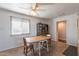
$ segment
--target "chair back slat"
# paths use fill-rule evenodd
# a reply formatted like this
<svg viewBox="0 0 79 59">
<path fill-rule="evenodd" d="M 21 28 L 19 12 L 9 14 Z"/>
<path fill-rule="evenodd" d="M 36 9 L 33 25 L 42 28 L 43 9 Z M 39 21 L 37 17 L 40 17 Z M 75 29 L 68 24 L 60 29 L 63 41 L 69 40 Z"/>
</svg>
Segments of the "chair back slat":
<svg viewBox="0 0 79 59">
<path fill-rule="evenodd" d="M 23 38 L 24 46 L 26 49 L 27 47 L 27 42 L 25 38 Z"/>
</svg>

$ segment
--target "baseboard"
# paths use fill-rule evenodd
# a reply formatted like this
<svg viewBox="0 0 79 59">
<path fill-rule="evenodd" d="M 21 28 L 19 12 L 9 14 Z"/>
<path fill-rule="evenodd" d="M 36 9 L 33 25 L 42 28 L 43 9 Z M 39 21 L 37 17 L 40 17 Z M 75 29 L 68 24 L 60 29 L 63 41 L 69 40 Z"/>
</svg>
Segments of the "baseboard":
<svg viewBox="0 0 79 59">
<path fill-rule="evenodd" d="M 67 46 L 68 45 L 71 45 L 77 47 L 77 45 L 75 45 L 71 44 L 66 41 Z M 58 40 L 53 38 L 52 41 L 58 41 Z"/>
<path fill-rule="evenodd" d="M 64 40 L 58 39 L 58 41 L 66 43 L 66 40 Z"/>
<path fill-rule="evenodd" d="M 0 53 L 5 51 L 17 48 L 21 47 L 23 46 L 16 46 L 18 47 L 14 47 L 1 50 Z"/>
<path fill-rule="evenodd" d="M 72 45 L 74 44 L 65 43 L 72 46 L 77 47 L 77 45 Z"/>
</svg>

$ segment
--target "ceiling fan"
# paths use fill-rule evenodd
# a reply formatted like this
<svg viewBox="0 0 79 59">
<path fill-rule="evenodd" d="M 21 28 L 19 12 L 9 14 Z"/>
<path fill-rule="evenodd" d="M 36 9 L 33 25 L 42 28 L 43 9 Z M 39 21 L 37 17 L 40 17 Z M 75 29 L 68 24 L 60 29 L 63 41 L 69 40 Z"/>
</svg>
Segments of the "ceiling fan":
<svg viewBox="0 0 79 59">
<path fill-rule="evenodd" d="M 36 15 L 40 15 L 38 14 L 42 11 L 43 13 L 45 10 L 45 9 L 40 7 L 43 6 L 39 3 L 32 3 L 30 8 L 19 7 L 25 10 L 30 10 L 30 14 L 34 16 Z"/>
<path fill-rule="evenodd" d="M 35 14 L 39 15 L 37 11 L 39 10 L 39 4 L 36 3 L 35 5 L 32 5 L 31 10 L 32 8 L 31 14 L 33 15 L 37 15 Z"/>
</svg>

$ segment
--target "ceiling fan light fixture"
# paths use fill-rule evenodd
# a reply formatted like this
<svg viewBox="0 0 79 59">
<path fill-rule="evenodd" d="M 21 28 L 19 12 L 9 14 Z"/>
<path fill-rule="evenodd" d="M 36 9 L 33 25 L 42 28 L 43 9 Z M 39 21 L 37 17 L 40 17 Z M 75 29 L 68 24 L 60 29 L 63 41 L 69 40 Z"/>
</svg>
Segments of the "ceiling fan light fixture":
<svg viewBox="0 0 79 59">
<path fill-rule="evenodd" d="M 33 11 L 31 11 L 31 15 L 35 16 L 37 14 Z"/>
<path fill-rule="evenodd" d="M 36 9 L 35 8 L 34 4 L 32 7 L 32 10 Z"/>
<path fill-rule="evenodd" d="M 36 4 L 32 6 L 32 10 L 35 11 L 38 9 L 39 9 L 39 8 L 38 4 Z"/>
</svg>

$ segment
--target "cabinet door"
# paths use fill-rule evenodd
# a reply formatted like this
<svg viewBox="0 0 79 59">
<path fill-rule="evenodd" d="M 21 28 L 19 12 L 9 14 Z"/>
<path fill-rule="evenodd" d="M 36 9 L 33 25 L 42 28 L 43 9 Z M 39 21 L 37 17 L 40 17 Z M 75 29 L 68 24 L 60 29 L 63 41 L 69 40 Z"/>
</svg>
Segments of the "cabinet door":
<svg viewBox="0 0 79 59">
<path fill-rule="evenodd" d="M 37 35 L 46 35 L 48 32 L 48 25 L 46 24 L 38 23 L 37 26 Z"/>
</svg>

